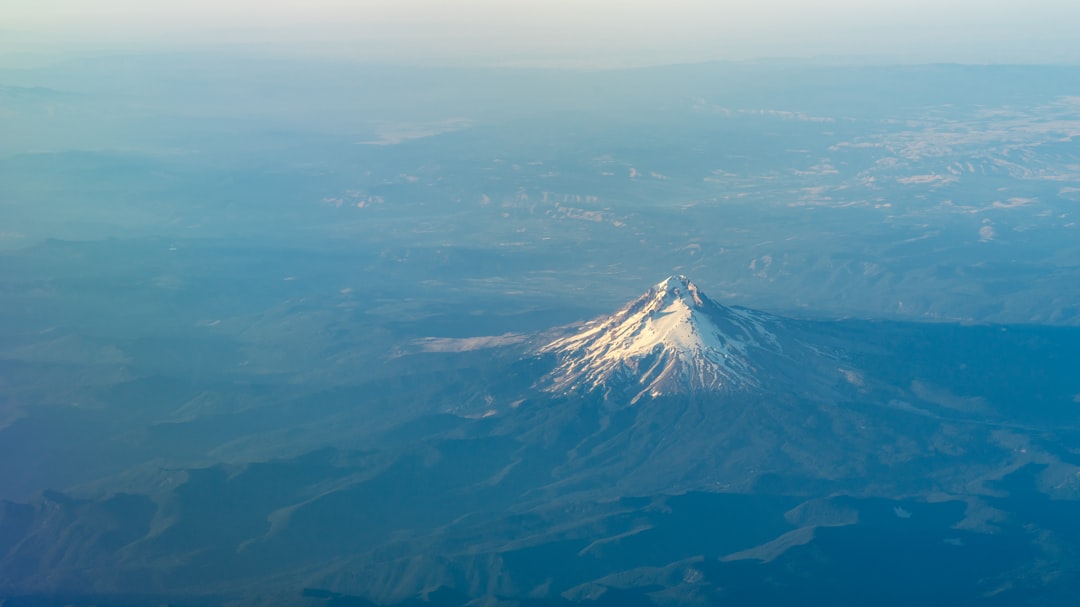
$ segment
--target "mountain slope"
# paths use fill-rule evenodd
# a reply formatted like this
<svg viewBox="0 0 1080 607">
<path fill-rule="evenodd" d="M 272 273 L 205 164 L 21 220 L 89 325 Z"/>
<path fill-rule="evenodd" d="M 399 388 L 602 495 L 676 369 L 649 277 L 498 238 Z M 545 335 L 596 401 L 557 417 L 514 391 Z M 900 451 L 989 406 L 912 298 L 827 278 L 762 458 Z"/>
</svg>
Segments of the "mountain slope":
<svg viewBox="0 0 1080 607">
<path fill-rule="evenodd" d="M 403 412 L 399 426 L 376 432 L 362 426 L 368 418 L 306 409 L 299 419 L 336 440 L 325 448 L 291 456 L 275 434 L 258 434 L 280 458 L 175 469 L 162 460 L 144 462 L 126 478 L 103 479 L 91 490 L 51 492 L 27 504 L 0 501 L 0 597 L 26 595 L 21 605 L 146 604 L 135 595 L 199 604 L 334 606 L 380 604 L 466 604 L 713 605 L 750 603 L 761 595 L 786 604 L 803 595 L 835 596 L 835 587 L 863 578 L 863 566 L 888 572 L 892 551 L 926 565 L 887 590 L 916 603 L 921 588 L 934 588 L 964 604 L 996 605 L 999 587 L 1032 585 L 1044 605 L 1075 589 L 1059 569 L 1076 570 L 1080 531 L 1072 515 L 1080 492 L 1075 446 L 1080 439 L 1075 362 L 1080 354 L 1080 333 L 1070 329 L 899 324 L 864 321 L 809 322 L 717 305 L 684 277 L 672 277 L 613 314 L 536 350 L 518 341 L 480 352 L 401 354 L 395 369 L 416 371 L 369 386 Z M 194 436 L 198 421 L 178 420 L 174 431 Z M 978 564 L 959 576 L 947 564 L 963 561 Z M 865 594 L 891 581 L 866 578 Z M 480 415 L 446 413 L 475 406 Z"/>
<path fill-rule="evenodd" d="M 750 389 L 761 385 L 754 364 L 755 351 L 781 352 L 780 342 L 770 328 L 779 320 L 764 313 L 719 305 L 703 294 L 693 282 L 680 275 L 667 278 L 610 316 L 591 321 L 575 334 L 555 341 L 541 348 L 541 352 L 556 354 L 561 364 L 541 382 L 545 390 L 558 393 L 599 391 L 609 396 L 620 387 L 631 385 L 630 404 L 646 396 Z"/>
</svg>

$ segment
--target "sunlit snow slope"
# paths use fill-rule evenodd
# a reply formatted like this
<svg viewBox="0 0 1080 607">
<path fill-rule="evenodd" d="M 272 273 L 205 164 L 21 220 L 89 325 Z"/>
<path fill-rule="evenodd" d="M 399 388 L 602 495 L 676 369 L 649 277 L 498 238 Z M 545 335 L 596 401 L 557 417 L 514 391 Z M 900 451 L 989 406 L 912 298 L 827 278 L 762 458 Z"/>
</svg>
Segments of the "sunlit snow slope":
<svg viewBox="0 0 1080 607">
<path fill-rule="evenodd" d="M 592 320 L 577 334 L 557 340 L 543 347 L 541 351 L 555 354 L 560 360 L 558 367 L 544 379 L 545 388 L 551 391 L 587 393 L 600 390 L 608 395 L 632 385 L 630 403 L 636 402 L 644 396 L 749 388 L 759 384 L 749 355 L 752 348 L 779 349 L 778 341 L 766 327 L 772 318 L 762 313 L 719 305 L 708 299 L 686 276 L 671 276 L 609 317 Z"/>
</svg>

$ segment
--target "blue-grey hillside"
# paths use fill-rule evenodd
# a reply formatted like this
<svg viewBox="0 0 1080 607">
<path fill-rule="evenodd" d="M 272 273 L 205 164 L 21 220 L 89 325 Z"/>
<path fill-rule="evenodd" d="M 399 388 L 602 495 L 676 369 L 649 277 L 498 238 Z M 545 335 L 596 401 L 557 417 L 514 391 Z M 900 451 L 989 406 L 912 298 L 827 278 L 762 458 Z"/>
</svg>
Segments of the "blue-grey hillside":
<svg viewBox="0 0 1080 607">
<path fill-rule="evenodd" d="M 782 602 L 801 596 L 854 597 L 881 591 L 902 604 L 927 583 L 963 603 L 997 605 L 1021 592 L 1056 604 L 1074 588 L 1062 571 L 1076 565 L 1057 548 L 1080 532 L 1065 511 L 1080 497 L 1080 470 L 1066 444 L 1078 435 L 1072 364 L 1078 352 L 1075 329 L 907 324 L 857 321 L 803 321 L 716 304 L 691 280 L 674 275 L 615 312 L 573 329 L 542 332 L 527 338 L 424 340 L 393 358 L 415 368 L 408 382 L 374 381 L 395 403 L 427 402 L 410 417 L 363 441 L 253 462 L 170 468 L 153 465 L 76 492 L 51 492 L 0 507 L 0 591 L 16 604 L 91 604 L 142 599 L 200 604 L 394 605 L 428 595 L 444 606 L 496 600 L 512 604 L 724 604 L 758 595 Z M 863 579 L 860 570 L 905 564 L 902 577 Z M 969 563 L 962 571 L 944 565 L 956 561 Z"/>
</svg>

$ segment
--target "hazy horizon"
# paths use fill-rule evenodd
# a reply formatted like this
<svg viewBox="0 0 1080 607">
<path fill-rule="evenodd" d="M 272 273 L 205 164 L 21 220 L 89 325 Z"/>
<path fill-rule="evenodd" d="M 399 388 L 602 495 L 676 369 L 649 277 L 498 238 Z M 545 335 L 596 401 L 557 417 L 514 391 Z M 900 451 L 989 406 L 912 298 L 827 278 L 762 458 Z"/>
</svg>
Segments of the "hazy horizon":
<svg viewBox="0 0 1080 607">
<path fill-rule="evenodd" d="M 669 3 L 595 1 L 583 6 L 565 1 L 504 3 L 476 0 L 448 4 L 426 0 L 345 2 L 324 0 L 304 4 L 201 1 L 170 5 L 111 0 L 88 5 L 70 0 L 46 0 L 8 9 L 0 55 L 6 63 L 104 52 L 242 51 L 396 64 L 447 65 L 516 65 L 614 67 L 761 59 L 835 59 L 875 61 L 881 63 L 1075 63 L 1080 61 L 1080 45 L 1072 35 L 1070 24 L 1080 21 L 1080 6 L 1062 2 L 1013 2 L 977 3 L 972 1 L 863 3 L 839 0 L 809 4 L 780 0 L 738 6 L 694 0 Z"/>
</svg>

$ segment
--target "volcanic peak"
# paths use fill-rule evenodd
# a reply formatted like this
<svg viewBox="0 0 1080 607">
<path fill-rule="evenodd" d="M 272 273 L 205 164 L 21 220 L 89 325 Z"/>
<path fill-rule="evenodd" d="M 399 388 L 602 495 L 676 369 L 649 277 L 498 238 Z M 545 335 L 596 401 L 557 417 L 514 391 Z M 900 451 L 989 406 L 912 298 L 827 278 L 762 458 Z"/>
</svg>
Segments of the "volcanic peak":
<svg viewBox="0 0 1080 607">
<path fill-rule="evenodd" d="M 552 342 L 540 349 L 558 356 L 559 366 L 544 379 L 549 391 L 587 393 L 601 390 L 607 397 L 631 391 L 630 403 L 634 403 L 644 396 L 748 388 L 758 385 L 749 357 L 751 348 L 776 344 L 776 339 L 764 326 L 771 317 L 748 310 L 723 306 L 711 301 L 686 276 L 676 275 L 667 278 L 613 314 L 587 323 L 578 333 Z"/>
</svg>

